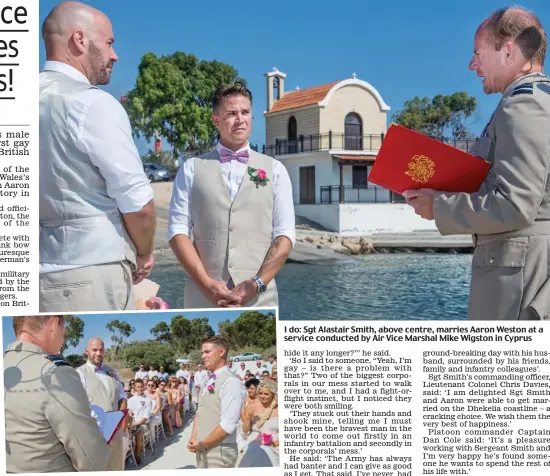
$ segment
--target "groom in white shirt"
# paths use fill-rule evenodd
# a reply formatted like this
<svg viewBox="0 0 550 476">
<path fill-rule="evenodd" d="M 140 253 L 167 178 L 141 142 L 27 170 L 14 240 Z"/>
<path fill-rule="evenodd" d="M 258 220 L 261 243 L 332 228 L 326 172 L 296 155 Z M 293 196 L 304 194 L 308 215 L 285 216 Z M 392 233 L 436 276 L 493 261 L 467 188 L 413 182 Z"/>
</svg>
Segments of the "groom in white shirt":
<svg viewBox="0 0 550 476">
<path fill-rule="evenodd" d="M 252 94 L 240 82 L 217 88 L 212 101 L 212 119 L 219 132 L 219 141 L 214 151 L 187 160 L 178 172 L 174 185 L 169 217 L 168 237 L 176 257 L 190 276 L 184 291 L 184 308 L 203 308 L 221 306 L 276 306 L 278 302 L 277 291 L 274 279 L 286 260 L 295 242 L 295 219 L 291 183 L 287 170 L 279 161 L 251 150 L 248 140 L 251 130 L 251 114 Z"/>
<path fill-rule="evenodd" d="M 207 379 L 202 388 L 199 395 L 199 407 L 194 419 L 191 437 L 187 447 L 191 451 L 197 454 L 197 468 L 229 468 L 234 467 L 237 460 L 238 453 L 236 437 L 236 431 L 245 394 L 240 381 L 233 373 L 229 371 L 226 365 L 229 347 L 228 343 L 223 337 L 215 336 L 202 341 L 202 359 L 208 372 Z"/>
<path fill-rule="evenodd" d="M 46 312 L 106 311 L 136 309 L 132 285 L 148 275 L 153 265 L 153 251 L 156 216 L 152 190 L 133 140 L 128 116 L 119 101 L 96 86 L 109 84 L 114 63 L 119 60 L 113 47 L 114 37 L 110 21 L 102 12 L 80 2 L 63 2 L 55 7 L 45 19 L 42 30 L 47 60 L 40 75 L 39 93 L 40 105 L 39 127 L 40 203 L 39 217 L 40 225 L 39 253 L 40 269 L 39 290 L 39 311 Z"/>
</svg>

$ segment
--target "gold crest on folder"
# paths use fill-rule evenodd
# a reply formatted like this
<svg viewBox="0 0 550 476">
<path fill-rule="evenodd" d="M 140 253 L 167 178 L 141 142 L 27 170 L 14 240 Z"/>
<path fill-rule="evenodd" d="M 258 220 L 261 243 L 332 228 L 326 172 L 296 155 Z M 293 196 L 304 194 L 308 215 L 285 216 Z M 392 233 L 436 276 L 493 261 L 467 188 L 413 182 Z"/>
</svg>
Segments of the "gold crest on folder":
<svg viewBox="0 0 550 476">
<path fill-rule="evenodd" d="M 422 155 L 415 155 L 412 160 L 408 165 L 409 170 L 406 171 L 405 174 L 411 177 L 415 181 L 421 183 L 427 183 L 435 174 L 435 163 L 430 159 L 426 156 Z"/>
</svg>

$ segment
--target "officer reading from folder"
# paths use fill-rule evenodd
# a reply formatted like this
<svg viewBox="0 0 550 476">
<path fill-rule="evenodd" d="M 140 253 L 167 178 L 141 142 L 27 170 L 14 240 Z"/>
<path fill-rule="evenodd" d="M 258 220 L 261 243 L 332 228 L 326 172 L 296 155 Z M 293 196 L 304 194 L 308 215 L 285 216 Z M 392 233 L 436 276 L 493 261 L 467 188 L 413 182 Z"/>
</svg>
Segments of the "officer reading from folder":
<svg viewBox="0 0 550 476">
<path fill-rule="evenodd" d="M 468 319 L 506 319 L 511 320 L 550 319 L 550 78 L 542 72 L 547 44 L 546 33 L 535 15 L 521 8 L 512 7 L 497 10 L 478 27 L 474 41 L 474 54 L 469 66 L 481 79 L 485 94 L 502 93 L 501 101 L 478 141 L 473 152 L 493 164 L 478 193 L 447 193 L 424 189 L 404 192 L 406 200 L 422 218 L 434 220 L 442 235 L 472 233 L 476 247 L 473 258 L 472 277 Z"/>
</svg>

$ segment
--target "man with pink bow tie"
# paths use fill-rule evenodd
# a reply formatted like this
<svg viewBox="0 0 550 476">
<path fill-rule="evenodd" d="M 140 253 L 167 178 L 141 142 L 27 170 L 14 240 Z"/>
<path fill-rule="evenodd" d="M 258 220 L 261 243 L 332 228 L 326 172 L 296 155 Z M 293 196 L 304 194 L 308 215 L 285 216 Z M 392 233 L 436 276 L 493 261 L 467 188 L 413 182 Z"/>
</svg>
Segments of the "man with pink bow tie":
<svg viewBox="0 0 550 476">
<path fill-rule="evenodd" d="M 278 304 L 277 290 L 274 279 L 286 260 L 295 243 L 295 221 L 291 182 L 286 168 L 279 162 L 250 148 L 248 140 L 251 130 L 251 112 L 252 96 L 249 90 L 239 83 L 219 87 L 214 94 L 212 105 L 212 120 L 219 132 L 219 142 L 214 150 L 199 157 L 190 158 L 184 162 L 175 179 L 169 217 L 168 238 L 175 255 L 190 277 L 184 290 L 184 308 L 204 308 L 222 306 L 259 306 L 272 307 Z"/>
<path fill-rule="evenodd" d="M 91 338 L 88 343 L 85 352 L 88 358 L 86 363 L 77 369 L 83 386 L 88 396 L 89 403 L 101 407 L 105 412 L 114 411 L 127 408 L 126 393 L 118 375 L 114 369 L 104 364 L 105 347 L 103 341 L 97 338 Z M 123 446 L 122 431 L 117 431 L 110 444 L 109 449 L 109 462 L 107 467 L 107 471 L 124 471 L 124 453 Z"/>
</svg>

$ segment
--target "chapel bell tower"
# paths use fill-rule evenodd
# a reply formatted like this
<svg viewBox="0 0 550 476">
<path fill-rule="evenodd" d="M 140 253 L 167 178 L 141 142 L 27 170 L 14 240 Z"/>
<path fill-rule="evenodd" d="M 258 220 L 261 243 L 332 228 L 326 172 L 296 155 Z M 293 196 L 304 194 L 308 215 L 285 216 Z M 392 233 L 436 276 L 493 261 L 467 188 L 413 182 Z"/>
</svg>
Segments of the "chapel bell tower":
<svg viewBox="0 0 550 476">
<path fill-rule="evenodd" d="M 267 82 L 267 111 L 270 111 L 275 101 L 281 99 L 284 95 L 284 82 L 286 77 L 286 73 L 280 72 L 275 66 L 272 71 L 264 74 L 266 78 Z"/>
</svg>

